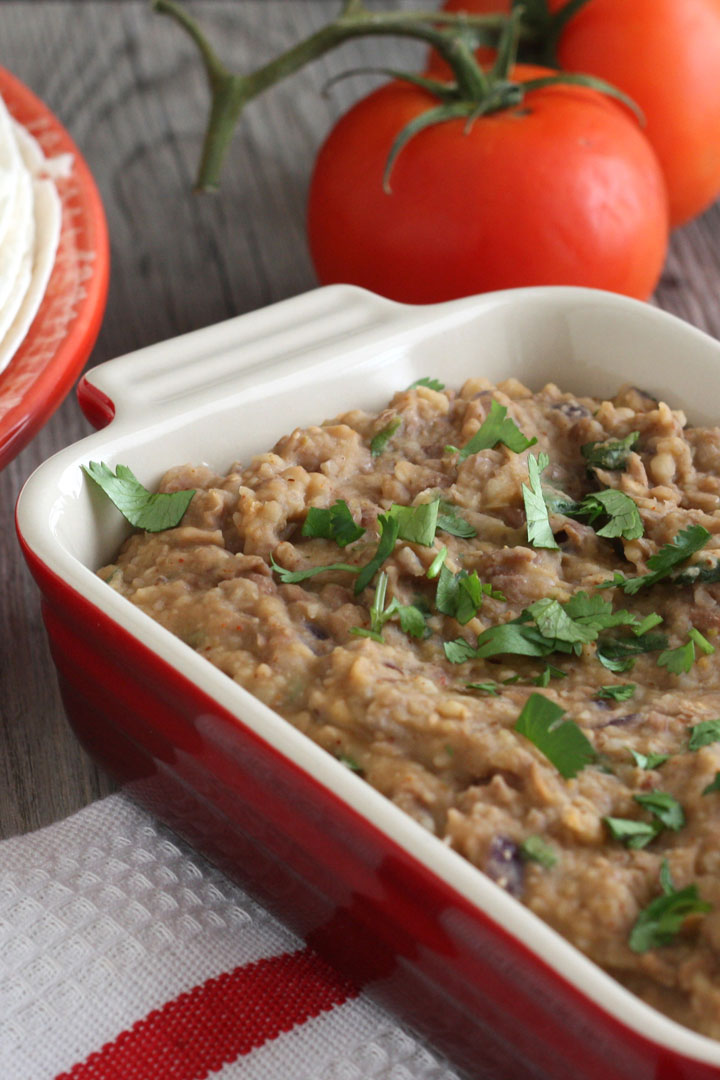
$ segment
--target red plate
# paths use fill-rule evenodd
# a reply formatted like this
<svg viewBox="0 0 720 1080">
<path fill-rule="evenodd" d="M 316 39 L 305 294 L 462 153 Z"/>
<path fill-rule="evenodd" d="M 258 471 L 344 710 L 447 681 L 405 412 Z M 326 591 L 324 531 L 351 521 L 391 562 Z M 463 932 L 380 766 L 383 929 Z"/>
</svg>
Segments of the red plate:
<svg viewBox="0 0 720 1080">
<path fill-rule="evenodd" d="M 69 152 L 74 159 L 70 176 L 56 181 L 62 208 L 61 234 L 54 266 L 44 298 L 25 339 L 8 366 L 0 375 L 0 468 L 5 466 L 29 441 L 64 399 L 80 372 L 97 337 L 106 301 L 109 272 L 109 242 L 104 210 L 92 175 L 73 141 L 54 115 L 26 86 L 5 69 L 0 68 L 0 93 L 12 116 L 34 135 L 48 158 Z"/>
</svg>

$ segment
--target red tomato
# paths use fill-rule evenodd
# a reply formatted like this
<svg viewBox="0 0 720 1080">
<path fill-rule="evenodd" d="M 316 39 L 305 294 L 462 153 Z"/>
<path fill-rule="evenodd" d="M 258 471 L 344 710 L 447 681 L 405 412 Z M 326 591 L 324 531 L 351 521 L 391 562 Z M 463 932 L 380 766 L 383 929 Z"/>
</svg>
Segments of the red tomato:
<svg viewBox="0 0 720 1080">
<path fill-rule="evenodd" d="M 720 194 L 720 0 L 591 0 L 569 20 L 559 39 L 557 54 L 562 69 L 599 76 L 626 92 L 643 110 L 647 123 L 645 131 L 661 162 L 669 193 L 671 226 L 679 225 L 701 212 Z M 510 0 L 445 0 L 444 10 L 483 14 L 509 11 Z M 552 12 L 562 7 L 566 0 L 548 0 Z M 443 70 L 433 58 L 432 70 Z"/>
<path fill-rule="evenodd" d="M 308 225 L 310 246 L 320 282 L 351 282 L 404 302 L 433 302 L 498 288 L 542 284 L 569 284 L 597 287 L 645 299 L 655 287 L 664 259 L 668 234 L 666 192 L 656 157 L 635 122 L 609 98 L 584 88 L 557 86 L 529 92 L 522 106 L 476 119 L 468 133 L 464 119 L 453 120 L 423 130 L 407 144 L 394 164 L 389 195 L 383 188 L 383 170 L 396 135 L 414 118 L 438 102 L 425 90 L 396 80 L 363 98 L 337 123 L 318 154 L 310 187 Z M 547 73 L 545 69 L 519 65 L 513 75 L 520 80 Z"/>
</svg>

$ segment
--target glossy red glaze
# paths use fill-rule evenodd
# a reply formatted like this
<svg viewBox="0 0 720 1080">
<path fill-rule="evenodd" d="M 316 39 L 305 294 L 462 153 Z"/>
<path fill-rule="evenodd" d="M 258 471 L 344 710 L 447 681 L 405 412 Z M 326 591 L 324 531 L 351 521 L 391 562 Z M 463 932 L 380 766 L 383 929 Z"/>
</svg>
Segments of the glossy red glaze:
<svg viewBox="0 0 720 1080">
<path fill-rule="evenodd" d="M 79 382 L 76 391 L 79 404 L 86 418 L 95 428 L 99 430 L 105 427 L 115 418 L 115 406 L 113 401 L 105 394 L 91 383 L 87 378 L 83 377 Z"/>
<path fill-rule="evenodd" d="M 0 375 L 0 468 L 9 462 L 27 443 L 61 403 L 77 378 L 97 338 L 105 307 L 109 275 L 109 242 L 104 210 L 93 178 L 77 147 L 55 116 L 28 88 L 8 71 L 0 67 L 0 93 L 13 117 L 33 134 L 49 157 L 71 154 L 74 163 L 70 175 L 56 180 L 62 206 L 62 223 L 58 251 L 44 298 L 25 339 L 8 366 Z"/>
<path fill-rule="evenodd" d="M 266 742 L 54 574 L 28 548 L 21 538 L 24 554 L 44 597 L 44 616 L 70 722 L 88 751 L 159 817 L 224 868 L 346 975 L 375 991 L 382 1000 L 429 1037 L 475 1080 L 711 1080 L 719 1071 L 651 1043 L 614 1020 L 496 924 L 328 789 Z"/>
</svg>

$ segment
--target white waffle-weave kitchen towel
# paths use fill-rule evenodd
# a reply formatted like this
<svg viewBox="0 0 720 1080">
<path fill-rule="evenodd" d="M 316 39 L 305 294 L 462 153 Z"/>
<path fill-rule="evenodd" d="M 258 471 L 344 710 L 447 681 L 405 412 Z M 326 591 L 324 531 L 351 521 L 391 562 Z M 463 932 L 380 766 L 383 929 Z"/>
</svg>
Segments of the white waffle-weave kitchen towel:
<svg viewBox="0 0 720 1080">
<path fill-rule="evenodd" d="M 11 1080 L 196 1080 L 207 1077 L 284 1080 L 459 1080 L 455 1072 L 365 995 L 354 990 L 251 898 L 123 795 L 114 795 L 49 828 L 0 843 L 0 1079 Z"/>
</svg>

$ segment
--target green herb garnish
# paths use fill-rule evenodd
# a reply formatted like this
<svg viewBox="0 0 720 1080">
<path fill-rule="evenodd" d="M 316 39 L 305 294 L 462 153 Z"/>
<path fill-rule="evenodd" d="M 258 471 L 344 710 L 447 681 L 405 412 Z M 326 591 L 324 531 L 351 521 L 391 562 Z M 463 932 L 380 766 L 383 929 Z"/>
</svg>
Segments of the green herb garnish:
<svg viewBox="0 0 720 1080">
<path fill-rule="evenodd" d="M 442 392 L 445 388 L 445 384 L 436 379 L 427 377 L 423 377 L 414 381 L 408 388 L 408 390 L 421 386 L 429 388 L 437 392 Z"/>
<path fill-rule="evenodd" d="M 664 620 L 660 615 L 653 613 L 647 616 L 637 625 L 632 628 L 635 635 L 639 637 L 645 634 L 656 626 L 661 624 Z"/>
<path fill-rule="evenodd" d="M 474 538 L 477 534 L 477 530 L 471 525 L 458 513 L 456 508 L 452 503 L 447 500 L 441 499 L 438 513 L 437 524 L 437 528 L 452 535 L 462 538 Z"/>
<path fill-rule="evenodd" d="M 359 774 L 363 773 L 362 767 L 353 759 L 344 755 L 338 756 L 338 761 L 352 772 Z"/>
<path fill-rule="evenodd" d="M 632 819 L 627 819 L 612 817 L 605 817 L 604 820 L 613 838 L 625 844 L 628 848 L 635 849 L 643 848 L 653 840 L 662 830 L 662 826 L 655 822 L 644 822 Z"/>
<path fill-rule="evenodd" d="M 490 410 L 482 425 L 464 447 L 460 449 L 453 446 L 445 446 L 446 452 L 459 454 L 459 462 L 463 462 L 470 456 L 482 450 L 492 448 L 501 443 L 514 452 L 520 453 L 537 442 L 537 438 L 527 439 L 512 419 L 506 417 L 507 407 L 493 399 L 490 404 Z"/>
<path fill-rule="evenodd" d="M 463 626 L 475 617 L 482 604 L 485 595 L 496 599 L 505 600 L 505 596 L 501 592 L 494 590 L 490 584 L 481 582 L 476 571 L 470 573 L 465 569 L 454 574 L 444 564 L 439 575 L 436 596 L 436 607 L 441 613 L 455 618 Z"/>
<path fill-rule="evenodd" d="M 605 516 L 609 518 L 608 522 L 596 532 L 598 536 L 608 538 L 621 537 L 625 539 L 637 539 L 643 535 L 644 529 L 637 506 L 633 499 L 623 492 L 615 489 L 607 489 L 587 496 L 583 501 L 577 514 L 586 516 L 591 526 L 598 517 Z"/>
<path fill-rule="evenodd" d="M 671 542 L 665 545 L 647 560 L 647 565 L 652 572 L 632 578 L 627 578 L 615 583 L 621 584 L 625 593 L 633 595 L 642 588 L 648 587 L 669 576 L 673 569 L 703 547 L 710 538 L 710 532 L 701 525 L 692 525 L 676 535 Z"/>
<path fill-rule="evenodd" d="M 381 515 L 377 518 L 380 535 L 378 546 L 373 557 L 359 572 L 354 591 L 358 595 L 370 582 L 379 568 L 393 552 L 399 533 L 399 521 L 390 515 Z"/>
<path fill-rule="evenodd" d="M 720 559 L 704 564 L 699 561 L 686 568 L 678 575 L 672 579 L 674 584 L 683 585 L 708 584 L 720 581 Z"/>
<path fill-rule="evenodd" d="M 552 679 L 559 679 L 566 678 L 567 674 L 561 670 L 547 663 L 543 672 L 531 680 L 531 684 L 542 687 L 547 687 Z"/>
<path fill-rule="evenodd" d="M 595 749 L 577 724 L 571 720 L 561 720 L 566 711 L 543 695 L 532 693 L 523 708 L 515 725 L 515 730 L 532 742 L 557 769 L 565 779 L 574 778 L 579 771 L 596 759 Z"/>
<path fill-rule="evenodd" d="M 342 571 L 356 574 L 360 571 L 359 567 L 350 564 L 338 563 L 312 567 L 304 570 L 294 571 L 283 567 L 276 563 L 272 554 L 270 561 L 272 569 L 279 575 L 282 584 L 293 584 L 301 582 L 321 573 L 328 571 Z"/>
<path fill-rule="evenodd" d="M 389 441 L 402 424 L 402 417 L 397 416 L 373 437 L 370 443 L 370 451 L 373 458 L 380 456 L 384 451 Z"/>
<path fill-rule="evenodd" d="M 690 736 L 688 746 L 689 751 L 696 751 L 702 747 L 720 741 L 720 718 L 704 721 L 690 728 Z"/>
<path fill-rule="evenodd" d="M 175 527 L 180 523 L 194 494 L 195 490 L 185 490 L 169 493 L 148 491 L 137 479 L 127 465 L 117 465 L 115 473 L 105 463 L 92 461 L 82 467 L 86 474 L 106 495 L 131 525 L 149 532 L 158 532 Z"/>
<path fill-rule="evenodd" d="M 465 683 L 464 685 L 466 689 L 481 691 L 491 696 L 499 697 L 499 692 L 497 688 L 497 684 L 493 681 L 486 681 L 488 682 Z"/>
<path fill-rule="evenodd" d="M 634 695 L 636 688 L 636 684 L 613 684 L 611 685 L 601 686 L 594 696 L 603 699 L 608 699 L 620 702 L 628 700 Z"/>
<path fill-rule="evenodd" d="M 701 794 L 704 795 L 720 791 L 720 771 L 716 771 L 715 777 L 703 790 Z"/>
<path fill-rule="evenodd" d="M 475 649 L 462 639 L 445 644 L 446 656 L 453 662 L 463 662 L 453 659 L 453 655 L 462 655 L 463 660 L 473 658 L 481 659 L 504 654 L 508 654 L 544 657 L 556 650 L 553 643 L 544 638 L 537 628 L 512 622 L 490 627 L 478 635 Z M 448 651 L 448 646 L 455 646 L 452 656 Z M 562 651 L 570 651 L 568 646 Z"/>
<path fill-rule="evenodd" d="M 641 637 L 627 635 L 619 637 L 598 638 L 596 656 L 600 663 L 609 670 L 615 673 L 620 673 L 628 671 L 633 667 L 636 657 L 641 654 L 660 650 L 666 648 L 668 641 L 667 636 L 663 634 L 651 634 L 647 633 Z"/>
<path fill-rule="evenodd" d="M 437 553 L 426 573 L 426 577 L 431 580 L 437 577 L 444 565 L 448 552 L 447 546 L 443 546 Z"/>
<path fill-rule="evenodd" d="M 558 545 L 554 538 L 548 515 L 548 510 L 543 493 L 541 481 L 541 474 L 550 462 L 547 454 L 541 452 L 536 459 L 532 454 L 528 456 L 528 474 L 530 482 L 530 486 L 523 484 L 522 488 L 527 524 L 528 541 L 536 547 L 548 549 L 558 549 Z"/>
<path fill-rule="evenodd" d="M 557 856 L 551 845 L 546 842 L 543 838 L 537 835 L 533 835 L 526 838 L 520 845 L 519 849 L 522 857 L 527 860 L 537 862 L 544 867 L 548 869 L 552 868 L 557 862 Z"/>
<path fill-rule="evenodd" d="M 653 900 L 639 915 L 632 929 L 629 940 L 630 949 L 637 953 L 643 953 L 653 948 L 671 944 L 687 918 L 692 915 L 708 913 L 711 909 L 711 905 L 701 899 L 698 893 L 697 885 L 693 884 L 681 890 L 675 890 L 672 881 L 667 860 L 663 860 L 660 876 L 662 895 Z"/>
<path fill-rule="evenodd" d="M 330 508 L 310 507 L 301 531 L 301 536 L 323 538 L 334 540 L 340 547 L 344 547 L 358 539 L 364 534 L 365 529 L 356 524 L 345 500 L 338 499 Z"/>
<path fill-rule="evenodd" d="M 689 631 L 689 639 L 687 643 L 679 647 L 662 652 L 657 661 L 659 666 L 665 667 L 674 674 L 686 673 L 690 671 L 696 658 L 696 646 L 703 652 L 707 654 L 714 653 L 715 649 L 700 632 L 692 627 Z"/>
<path fill-rule="evenodd" d="M 596 638 L 598 631 L 594 625 L 587 625 L 583 622 L 575 619 L 567 612 L 567 605 L 562 605 L 555 599 L 545 598 L 532 604 L 526 611 L 534 620 L 543 637 L 554 642 L 564 642 L 570 644 L 576 644 L 589 643 Z"/>
<path fill-rule="evenodd" d="M 423 503 L 413 507 L 393 504 L 389 511 L 389 515 L 398 521 L 398 539 L 424 546 L 432 546 L 436 532 L 440 500 L 436 499 L 427 503 Z"/>
<path fill-rule="evenodd" d="M 653 770 L 659 767 L 667 761 L 670 755 L 666 754 L 652 753 L 645 755 L 630 748 L 630 752 L 634 759 L 637 766 L 644 770 Z"/>
<path fill-rule="evenodd" d="M 615 470 L 624 469 L 631 451 L 638 439 L 640 433 L 636 431 L 619 440 L 608 440 L 604 442 L 591 442 L 582 446 L 580 450 L 588 462 L 588 467 Z"/>
<path fill-rule="evenodd" d="M 633 797 L 635 801 L 646 809 L 666 828 L 677 831 L 685 825 L 685 817 L 681 804 L 671 795 L 660 790 L 647 793 L 635 794 Z"/>
<path fill-rule="evenodd" d="M 425 637 L 427 628 L 424 613 L 419 606 L 411 605 L 401 605 L 397 598 L 393 598 L 386 608 L 385 603 L 388 580 L 388 574 L 383 572 L 378 576 L 373 602 L 370 608 L 370 628 L 352 627 L 349 631 L 358 636 L 369 637 L 381 643 L 383 642 L 382 631 L 385 624 L 396 615 L 399 619 L 401 627 L 404 631 L 412 636 L 420 638 Z"/>
</svg>

